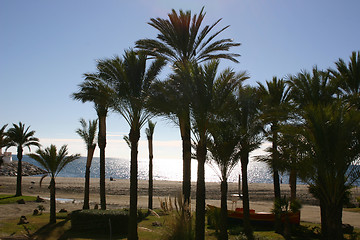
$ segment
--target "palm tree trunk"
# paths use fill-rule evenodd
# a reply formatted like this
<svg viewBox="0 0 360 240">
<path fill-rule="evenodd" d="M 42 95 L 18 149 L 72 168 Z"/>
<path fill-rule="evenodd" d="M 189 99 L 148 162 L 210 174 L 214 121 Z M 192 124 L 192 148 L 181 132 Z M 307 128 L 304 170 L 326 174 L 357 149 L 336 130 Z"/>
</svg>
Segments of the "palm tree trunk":
<svg viewBox="0 0 360 240">
<path fill-rule="evenodd" d="M 98 116 L 99 118 L 99 126 L 98 139 L 98 143 L 100 151 L 100 199 L 101 209 L 104 210 L 106 209 L 106 199 L 105 178 L 105 157 L 106 137 L 106 116 Z"/>
<path fill-rule="evenodd" d="M 326 213 L 325 224 L 326 224 L 326 228 L 324 232 L 322 231 L 323 237 L 322 235 L 323 239 L 325 239 L 332 240 L 343 239 L 342 226 L 342 204 L 329 204 L 325 209 Z"/>
<path fill-rule="evenodd" d="M 280 185 L 279 173 L 277 168 L 278 160 L 279 162 L 278 151 L 278 141 L 277 143 L 278 134 L 277 129 L 278 127 L 276 123 L 273 123 L 272 128 L 273 135 L 272 144 L 272 154 L 273 160 L 272 158 L 273 166 L 273 175 L 274 193 L 275 201 L 280 202 L 281 198 Z M 281 218 L 280 214 L 275 214 L 275 232 L 277 233 L 281 233 Z M 282 209 L 275 209 L 275 212 L 280 213 Z M 279 206 L 275 203 L 275 207 Z"/>
<path fill-rule="evenodd" d="M 191 192 L 191 136 L 190 131 L 191 133 L 189 114 L 186 114 L 186 117 L 179 118 L 181 136 L 182 140 L 183 162 L 183 184 L 182 186 L 184 198 L 184 203 L 186 204 L 190 204 Z"/>
<path fill-rule="evenodd" d="M 55 188 L 55 181 L 54 177 L 51 177 L 50 186 L 50 222 L 51 224 L 56 223 L 56 207 Z"/>
<path fill-rule="evenodd" d="M 152 139 L 150 139 L 148 140 L 149 148 L 149 179 L 148 196 L 148 209 L 153 209 L 153 148 Z"/>
<path fill-rule="evenodd" d="M 95 148 L 88 148 L 87 157 L 87 161 L 85 175 L 85 179 L 84 196 L 84 200 L 83 209 L 89 209 L 89 194 L 90 176 L 90 169 L 93 156 Z"/>
<path fill-rule="evenodd" d="M 138 143 L 140 136 L 140 131 L 137 129 L 131 129 L 130 132 L 129 137 L 131 144 L 131 153 L 130 176 L 130 209 L 129 224 L 129 228 L 128 239 L 131 240 L 137 240 L 138 238 L 137 225 L 137 201 L 138 193 L 137 195 L 138 185 L 138 181 L 137 177 L 138 171 L 138 164 L 137 160 L 138 150 Z"/>
<path fill-rule="evenodd" d="M 227 220 L 228 216 L 227 209 L 227 199 L 228 185 L 227 180 L 223 175 L 223 179 L 221 182 L 221 203 L 220 222 L 220 239 L 223 240 L 228 240 L 227 225 Z"/>
<path fill-rule="evenodd" d="M 251 227 L 250 216 L 249 196 L 248 185 L 248 181 L 247 174 L 249 158 L 249 154 L 250 153 L 246 152 L 241 154 L 241 163 L 242 183 L 243 204 L 243 216 L 244 232 L 248 240 L 249 239 L 250 240 L 254 239 L 252 225 Z"/>
<path fill-rule="evenodd" d="M 195 234 L 195 239 L 198 240 L 204 240 L 205 238 L 205 171 L 206 149 L 206 144 L 204 139 L 200 139 L 197 149 L 198 170 L 197 177 L 196 203 L 196 211 Z"/>
<path fill-rule="evenodd" d="M 327 233 L 328 233 L 327 229 L 326 218 L 327 218 L 326 211 L 326 205 L 324 204 L 324 200 L 320 199 L 319 198 L 320 202 L 321 219 L 321 231 L 322 239 L 325 240 L 327 239 Z"/>
<path fill-rule="evenodd" d="M 18 164 L 17 175 L 17 183 L 16 192 L 15 196 L 22 196 L 22 163 L 23 151 L 22 146 L 18 146 L 17 151 Z"/>
</svg>

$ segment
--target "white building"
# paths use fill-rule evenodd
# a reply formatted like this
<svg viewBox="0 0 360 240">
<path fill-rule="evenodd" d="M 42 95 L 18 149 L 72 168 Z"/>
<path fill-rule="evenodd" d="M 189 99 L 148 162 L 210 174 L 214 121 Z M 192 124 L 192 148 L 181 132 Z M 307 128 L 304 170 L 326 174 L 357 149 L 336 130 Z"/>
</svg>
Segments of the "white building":
<svg viewBox="0 0 360 240">
<path fill-rule="evenodd" d="M 3 152 L 5 153 L 0 155 L 1 156 L 3 156 L 3 161 L 4 163 L 8 163 L 12 162 L 12 153 L 10 152 Z"/>
</svg>

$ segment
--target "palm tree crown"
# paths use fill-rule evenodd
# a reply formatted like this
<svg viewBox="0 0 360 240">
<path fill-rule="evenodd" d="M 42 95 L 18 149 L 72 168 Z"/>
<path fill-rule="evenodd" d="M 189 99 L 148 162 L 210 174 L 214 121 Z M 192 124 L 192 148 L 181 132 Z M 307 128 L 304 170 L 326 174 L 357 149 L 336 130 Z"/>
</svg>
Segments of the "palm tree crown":
<svg viewBox="0 0 360 240">
<path fill-rule="evenodd" d="M 335 64 L 336 64 L 337 71 L 333 70 L 330 70 L 338 79 L 340 81 L 340 85 L 343 90 L 347 93 L 356 95 L 360 94 L 360 52 L 359 50 L 356 54 L 355 50 L 350 57 L 350 61 L 347 65 L 343 59 L 339 59 Z"/>
<path fill-rule="evenodd" d="M 6 124 L 1 128 L 0 129 L 0 154 L 2 153 L 1 150 L 4 147 L 6 147 L 9 139 L 7 137 L 6 139 L 6 134 L 5 130 L 7 126 L 7 124 Z"/>
<path fill-rule="evenodd" d="M 312 71 L 313 72 L 303 71 L 294 76 L 290 76 L 287 82 L 289 86 L 290 91 L 289 95 L 294 102 L 301 108 L 309 104 L 327 104 L 332 101 L 334 94 L 339 93 L 337 85 L 334 81 L 331 80 L 330 75 L 328 71 L 321 71 L 314 67 Z"/>
<path fill-rule="evenodd" d="M 144 51 L 149 55 L 164 57 L 167 61 L 174 62 L 195 61 L 200 62 L 209 60 L 222 58 L 237 62 L 236 58 L 240 54 L 228 53 L 224 53 L 232 47 L 241 45 L 240 43 L 236 43 L 231 39 L 226 39 L 214 40 L 217 36 L 230 26 L 227 26 L 209 36 L 210 33 L 221 20 L 222 19 L 217 20 L 213 25 L 207 25 L 201 29 L 201 25 L 205 16 L 204 9 L 200 11 L 199 15 L 195 14 L 191 18 L 191 11 L 185 11 L 180 10 L 178 14 L 173 8 L 172 13 L 168 14 L 168 19 L 152 18 L 148 24 L 159 31 L 157 38 L 159 40 L 148 39 L 144 39 L 136 41 L 136 47 Z"/>
<path fill-rule="evenodd" d="M 77 134 L 84 140 L 86 144 L 88 149 L 91 148 L 95 148 L 96 144 L 95 141 L 96 137 L 97 125 L 97 120 L 90 121 L 90 119 L 88 123 L 86 123 L 85 119 L 81 118 L 80 121 L 82 128 L 78 128 L 76 131 Z"/>
<path fill-rule="evenodd" d="M 29 154 L 29 156 L 35 160 L 47 171 L 50 176 L 51 177 L 55 178 L 61 171 L 65 166 L 71 162 L 72 162 L 80 157 L 80 155 L 78 154 L 68 156 L 68 154 L 67 145 L 63 145 L 57 152 L 57 147 L 54 145 L 49 145 L 51 146 L 44 149 L 45 150 L 39 149 L 35 153 Z"/>
<path fill-rule="evenodd" d="M 9 141 L 7 145 L 7 147 L 13 147 L 11 146 L 18 147 L 22 147 L 20 148 L 28 147 L 29 151 L 31 146 L 40 146 L 38 138 L 34 137 L 35 131 L 29 131 L 30 126 L 26 128 L 25 129 L 25 124 L 19 122 L 19 125 L 13 123 L 13 127 L 9 129 L 8 130 L 6 134 L 9 139 Z"/>
<path fill-rule="evenodd" d="M 116 102 L 113 106 L 114 110 L 118 111 L 125 119 L 132 129 L 140 129 L 144 124 L 150 115 L 150 112 L 145 108 L 151 85 L 161 70 L 165 63 L 163 59 L 158 59 L 152 63 L 150 67 L 146 70 L 146 64 L 147 56 L 142 53 L 137 53 L 132 50 L 126 51 L 122 60 L 118 57 L 114 59 L 114 63 L 118 65 L 120 70 L 116 76 L 108 79 L 108 80 L 112 85 L 117 95 Z"/>
</svg>

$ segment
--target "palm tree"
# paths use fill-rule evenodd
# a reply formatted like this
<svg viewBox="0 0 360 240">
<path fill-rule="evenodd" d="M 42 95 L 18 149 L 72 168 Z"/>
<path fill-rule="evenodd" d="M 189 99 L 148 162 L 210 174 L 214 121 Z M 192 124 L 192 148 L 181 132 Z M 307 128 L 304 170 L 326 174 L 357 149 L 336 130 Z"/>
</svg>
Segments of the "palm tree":
<svg viewBox="0 0 360 240">
<path fill-rule="evenodd" d="M 290 78 L 289 81 L 291 96 L 296 105 L 301 107 L 298 113 L 301 119 L 304 123 L 303 129 L 305 130 L 299 134 L 306 140 L 307 150 L 305 162 L 307 174 L 304 180 L 309 181 L 310 189 L 314 196 L 320 200 L 321 220 L 321 228 L 324 239 L 339 238 L 341 231 L 339 223 L 341 227 L 341 210 L 343 202 L 345 198 L 344 196 L 348 183 L 344 184 L 342 178 L 346 177 L 346 172 L 342 173 L 344 168 L 348 169 L 347 162 L 348 158 L 343 154 L 348 154 L 348 150 L 352 149 L 356 147 L 356 137 L 352 136 L 354 142 L 350 144 L 349 139 L 342 139 L 343 144 L 347 144 L 347 150 L 341 150 L 342 145 L 335 146 L 334 142 L 338 141 L 341 136 L 339 128 L 345 128 L 343 131 L 352 131 L 346 130 L 345 120 L 350 115 L 345 102 L 340 102 L 335 96 L 340 95 L 339 88 L 339 78 L 332 78 L 329 72 L 325 71 L 318 71 L 315 66 L 311 74 L 305 72 L 306 74 L 301 73 Z M 339 171 L 331 169 L 341 159 L 344 165 L 339 165 Z M 324 171 L 331 172 L 332 176 L 339 176 L 330 181 Z M 334 194 L 330 199 L 336 201 L 338 205 L 333 202 L 329 202 L 328 194 Z M 325 194 L 323 189 L 330 190 Z M 333 211 L 330 217 L 328 211 Z M 327 188 L 333 188 L 334 192 Z M 309 167 L 314 169 L 309 171 Z M 329 154 L 338 154 L 333 156 Z"/>
<path fill-rule="evenodd" d="M 247 77 L 244 72 L 237 74 L 231 70 L 227 69 L 217 76 L 219 61 L 215 60 L 201 66 L 197 65 L 196 63 L 188 64 L 186 68 L 179 66 L 175 73 L 189 82 L 185 84 L 190 87 L 189 96 L 190 102 L 191 118 L 193 126 L 193 130 L 196 138 L 195 146 L 196 150 L 196 156 L 198 163 L 198 165 L 196 199 L 196 222 L 195 231 L 196 239 L 204 239 L 205 228 L 205 167 L 204 169 L 207 153 L 207 147 L 208 127 L 211 119 L 211 115 L 216 112 L 221 112 L 227 100 L 237 86 Z"/>
<path fill-rule="evenodd" d="M 29 131 L 30 126 L 26 128 L 25 129 L 25 124 L 19 122 L 19 125 L 15 124 L 14 123 L 12 128 L 8 129 L 6 135 L 8 139 L 7 148 L 12 147 L 17 147 L 18 168 L 17 171 L 17 183 L 16 192 L 15 196 L 22 196 L 22 165 L 23 149 L 24 147 L 28 147 L 29 151 L 31 150 L 30 146 L 35 146 L 39 147 L 40 146 L 38 138 L 34 137 L 35 131 Z"/>
<path fill-rule="evenodd" d="M 259 110 L 260 106 L 260 97 L 258 92 L 256 88 L 246 86 L 239 89 L 236 101 L 236 105 L 234 108 L 234 114 L 238 122 L 238 127 L 237 129 L 238 133 L 241 137 L 239 141 L 239 150 L 241 165 L 242 187 L 243 200 L 244 223 L 244 231 L 248 239 L 253 239 L 253 233 L 250 222 L 250 215 L 249 198 L 248 185 L 247 172 L 249 160 L 249 153 L 258 148 L 261 143 L 262 139 L 262 135 L 261 134 L 263 131 L 262 123 L 260 119 L 260 114 Z"/>
<path fill-rule="evenodd" d="M 305 108 L 305 112 L 303 116 L 305 120 L 304 131 L 303 135 L 306 142 L 311 148 L 309 152 L 308 164 L 307 165 L 311 167 L 307 181 L 310 187 L 310 191 L 314 196 L 320 200 L 321 216 L 321 230 L 323 239 L 342 239 L 342 211 L 344 202 L 347 198 L 348 192 L 354 182 L 360 178 L 360 173 L 356 167 L 359 163 L 360 151 L 360 113 L 355 109 L 351 108 L 340 102 L 335 102 L 325 105 L 310 105 Z"/>
<path fill-rule="evenodd" d="M 262 97 L 261 107 L 262 114 L 261 118 L 264 120 L 264 125 L 270 125 L 270 129 L 268 131 L 268 140 L 272 142 L 272 146 L 270 150 L 271 154 L 270 159 L 266 158 L 262 159 L 268 162 L 272 170 L 273 174 L 274 194 L 275 198 L 275 202 L 280 202 L 281 196 L 280 189 L 279 168 L 281 168 L 281 164 L 279 160 L 278 143 L 279 133 L 279 129 L 280 123 L 285 121 L 288 117 L 289 111 L 289 98 L 288 89 L 284 80 L 273 77 L 272 81 L 266 81 L 266 87 L 262 84 L 258 82 L 260 93 Z M 280 216 L 276 215 L 275 224 L 275 232 L 281 232 L 281 221 Z"/>
<path fill-rule="evenodd" d="M 240 131 L 236 131 L 239 125 L 235 120 L 228 117 L 227 116 L 226 120 L 215 120 L 210 123 L 209 131 L 210 133 L 210 138 L 208 142 L 208 148 L 210 152 L 210 163 L 213 164 L 213 163 L 219 168 L 220 172 L 218 175 L 221 181 L 221 202 L 220 225 L 220 234 L 219 238 L 224 240 L 228 239 L 227 226 L 227 219 L 228 215 L 227 210 L 227 201 L 228 185 L 227 181 L 232 171 L 239 161 L 240 160 L 238 144 L 240 140 L 241 136 L 239 135 Z"/>
<path fill-rule="evenodd" d="M 190 10 L 185 12 L 181 10 L 177 13 L 174 9 L 168 15 L 168 19 L 156 18 L 151 18 L 148 24 L 159 31 L 157 39 L 144 39 L 136 41 L 136 47 L 152 56 L 164 58 L 174 66 L 180 63 L 185 65 L 194 61 L 198 62 L 207 61 L 213 59 L 228 59 L 232 61 L 237 62 L 236 58 L 239 54 L 229 53 L 230 48 L 241 45 L 235 42 L 231 39 L 222 39 L 216 40 L 217 36 L 227 29 L 230 26 L 227 26 L 218 31 L 211 33 L 221 20 L 217 20 L 214 24 L 201 27 L 205 14 L 202 9 L 199 14 L 192 15 Z M 183 193 L 185 203 L 190 203 L 191 183 L 191 145 L 190 122 L 189 103 L 188 99 L 184 98 L 186 94 L 183 87 L 185 79 L 178 79 L 175 98 L 182 103 L 182 107 L 179 108 L 176 102 L 172 112 L 178 119 L 182 141 L 183 155 Z M 165 110 L 167 116 L 169 112 Z M 170 104 L 175 102 L 168 102 Z"/>
<path fill-rule="evenodd" d="M 7 126 L 7 124 L 6 124 L 1 128 L 0 129 L 0 168 L 3 163 L 3 161 L 2 148 L 7 146 L 8 140 L 8 138 L 6 138 L 6 134 L 5 129 Z"/>
<path fill-rule="evenodd" d="M 105 177 L 105 158 L 106 136 L 106 119 L 109 108 L 112 104 L 113 95 L 113 91 L 110 87 L 106 81 L 107 75 L 102 72 L 104 72 L 103 67 L 104 64 L 103 61 L 99 61 L 97 65 L 98 73 L 88 73 L 84 74 L 85 79 L 83 83 L 79 84 L 79 91 L 72 94 L 72 98 L 79 101 L 84 102 L 93 102 L 96 111 L 98 116 L 99 127 L 98 136 L 98 144 L 100 151 L 100 199 L 101 209 L 106 210 L 106 200 Z"/>
<path fill-rule="evenodd" d="M 4 125 L 4 126 L 0 128 L 0 157 L 2 154 L 2 148 L 7 146 L 8 140 L 8 138 L 6 138 L 6 134 L 5 130 L 7 126 L 7 124 Z"/>
<path fill-rule="evenodd" d="M 145 132 L 147 136 L 148 141 L 149 155 L 149 177 L 148 202 L 148 209 L 153 209 L 153 136 L 154 130 L 156 123 L 154 123 L 150 120 L 148 120 L 148 128 L 145 129 Z"/>
<path fill-rule="evenodd" d="M 48 173 L 51 178 L 50 183 L 50 223 L 56 223 L 56 200 L 55 195 L 56 191 L 55 182 L 55 178 L 66 165 L 80 157 L 80 155 L 78 154 L 68 156 L 67 145 L 63 145 L 57 153 L 56 145 L 51 145 L 43 150 L 39 148 L 36 152 L 36 154 L 29 154 L 29 156 L 39 163 Z"/>
<path fill-rule="evenodd" d="M 84 141 L 87 147 L 87 158 L 85 176 L 84 200 L 83 209 L 89 209 L 89 194 L 90 174 L 90 170 L 94 152 L 96 147 L 95 139 L 96 137 L 97 124 L 97 120 L 94 120 L 90 121 L 90 119 L 87 125 L 86 121 L 82 118 L 81 117 L 80 122 L 82 128 L 77 129 L 76 132 Z"/>
<path fill-rule="evenodd" d="M 112 84 L 113 88 L 116 93 L 116 103 L 113 107 L 115 111 L 119 112 L 123 116 L 130 127 L 129 139 L 131 150 L 130 179 L 130 208 L 129 231 L 128 239 L 138 239 L 137 230 L 137 193 L 138 183 L 137 179 L 138 171 L 137 159 L 138 149 L 138 143 L 140 136 L 140 130 L 149 118 L 151 114 L 147 110 L 145 107 L 149 94 L 150 86 L 161 70 L 165 63 L 163 59 L 156 59 L 147 70 L 146 65 L 147 56 L 142 53 L 137 53 L 132 50 L 127 50 L 123 56 L 123 60 L 117 57 L 111 60 L 114 69 L 116 69 L 116 75 L 107 79 Z"/>
</svg>

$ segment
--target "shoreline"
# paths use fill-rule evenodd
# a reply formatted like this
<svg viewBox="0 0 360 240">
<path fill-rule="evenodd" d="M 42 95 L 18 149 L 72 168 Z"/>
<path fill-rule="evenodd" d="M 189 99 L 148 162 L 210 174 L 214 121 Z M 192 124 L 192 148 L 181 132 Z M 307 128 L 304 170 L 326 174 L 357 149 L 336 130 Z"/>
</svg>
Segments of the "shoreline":
<svg viewBox="0 0 360 240">
<path fill-rule="evenodd" d="M 56 193 L 59 198 L 67 198 L 62 196 L 78 195 L 82 196 L 84 189 L 84 178 L 56 177 Z M 49 193 L 47 187 L 50 182 L 50 177 L 43 178 L 42 187 L 39 186 L 40 176 L 23 176 L 22 185 L 23 194 L 35 195 L 48 195 Z M 154 180 L 153 187 L 153 195 L 161 197 L 175 197 L 181 192 L 182 186 L 182 181 Z M 249 193 L 250 201 L 273 201 L 274 197 L 273 190 L 273 184 L 269 183 L 249 183 Z M 106 194 L 109 195 L 122 196 L 130 194 L 130 179 L 114 179 L 114 182 L 107 179 L 105 180 L 106 188 Z M 297 185 L 297 196 L 302 204 L 314 205 L 318 205 L 318 201 L 309 193 L 307 185 Z M 220 182 L 206 182 L 206 199 L 213 200 L 220 200 Z M 16 177 L 0 176 L 0 192 L 15 192 L 16 188 Z M 148 196 L 148 180 L 138 180 L 138 196 Z M 99 194 L 99 178 L 90 178 L 90 194 Z M 230 182 L 228 185 L 228 195 L 230 200 L 231 194 L 238 194 L 238 183 Z M 282 196 L 290 196 L 290 189 L 289 184 L 281 184 L 281 192 Z M 192 199 L 195 199 L 196 193 L 196 182 L 191 182 L 191 193 Z"/>
<path fill-rule="evenodd" d="M 69 201 L 58 201 L 56 206 L 57 212 L 63 208 L 69 211 L 82 209 L 83 193 L 85 178 L 76 178 L 56 177 L 56 199 L 66 199 Z M 127 179 L 116 179 L 113 182 L 106 178 L 106 197 L 107 209 L 129 208 L 129 189 L 130 181 Z M 258 212 L 264 211 L 269 212 L 273 206 L 273 185 L 268 183 L 249 183 L 250 207 Z M 308 192 L 307 185 L 297 185 L 297 194 L 302 204 L 301 215 L 301 221 L 317 223 L 320 223 L 320 209 L 316 200 Z M 154 180 L 154 195 L 153 200 L 154 208 L 160 208 L 160 202 L 165 198 L 171 197 L 172 201 L 182 189 L 182 182 L 176 181 Z M 38 196 L 45 198 L 49 198 L 49 191 L 48 187 L 50 180 L 49 176 L 45 178 L 40 189 L 39 182 L 41 177 L 25 176 L 22 182 L 22 191 L 23 195 Z M 0 220 L 12 218 L 18 218 L 22 215 L 32 214 L 32 211 L 42 203 L 31 202 L 24 204 L 16 204 L 0 205 Z M 214 182 L 206 182 L 206 204 L 211 204 L 216 206 L 220 206 L 220 183 Z M 16 177 L 10 177 L 0 176 L 0 194 L 14 194 L 16 189 Z M 96 204 L 100 205 L 99 190 L 99 178 L 90 178 L 90 208 L 94 208 Z M 138 208 L 147 208 L 148 181 L 144 180 L 139 180 L 138 187 Z M 237 207 L 242 207 L 242 201 L 238 199 L 232 199 L 231 194 L 238 193 L 237 187 L 237 183 L 229 183 L 228 200 L 228 208 L 233 209 Z M 360 229 L 360 213 L 343 211 L 343 222 L 354 226 Z M 196 182 L 192 182 L 191 207 L 195 210 L 195 198 Z M 290 196 L 290 189 L 288 184 L 281 184 L 282 195 Z M 49 211 L 49 202 L 47 199 L 43 204 L 46 210 L 44 211 Z M 360 187 L 353 193 L 360 196 Z"/>
</svg>

